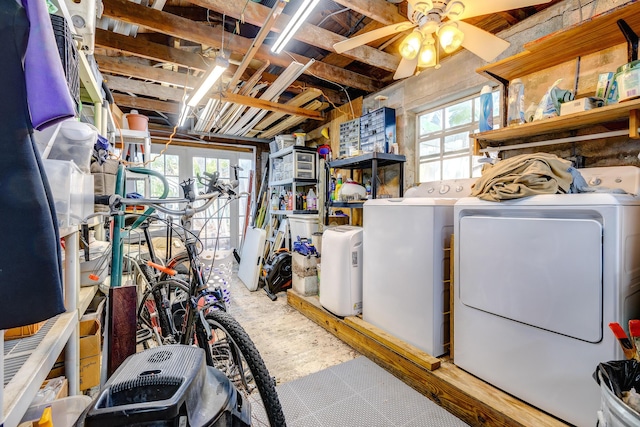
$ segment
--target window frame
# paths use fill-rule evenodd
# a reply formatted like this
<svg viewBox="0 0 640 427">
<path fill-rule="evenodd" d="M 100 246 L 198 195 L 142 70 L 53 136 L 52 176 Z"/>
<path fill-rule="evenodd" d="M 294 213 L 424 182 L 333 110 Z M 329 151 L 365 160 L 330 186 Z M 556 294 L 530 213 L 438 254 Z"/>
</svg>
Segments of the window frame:
<svg viewBox="0 0 640 427">
<path fill-rule="evenodd" d="M 480 176 L 481 164 L 477 162 L 479 156 L 473 156 L 473 145 L 469 136 L 479 131 L 479 114 L 480 100 L 479 90 L 475 92 L 423 110 L 416 114 L 416 141 L 415 154 L 416 174 L 419 182 L 437 181 L 445 179 L 460 179 Z M 446 114 L 448 109 L 465 103 L 471 101 L 471 121 L 465 124 L 447 127 L 446 122 Z M 421 118 L 431 114 L 439 113 L 441 118 L 441 129 L 421 134 Z M 456 150 L 446 150 L 447 137 L 463 134 L 468 131 L 469 139 L 468 147 Z M 494 112 L 494 130 L 500 127 L 502 111 L 501 104 L 501 87 L 492 88 Z M 447 174 L 444 165 L 455 160 L 468 158 L 468 169 Z M 438 153 L 421 155 L 421 144 L 439 139 Z M 437 177 L 424 177 L 423 165 L 437 164 Z"/>
</svg>

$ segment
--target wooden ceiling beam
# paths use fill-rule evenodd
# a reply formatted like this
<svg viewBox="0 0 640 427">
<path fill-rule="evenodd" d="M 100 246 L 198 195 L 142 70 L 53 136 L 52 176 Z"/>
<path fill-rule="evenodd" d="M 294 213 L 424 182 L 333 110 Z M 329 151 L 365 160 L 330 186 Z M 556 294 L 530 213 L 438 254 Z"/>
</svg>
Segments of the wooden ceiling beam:
<svg viewBox="0 0 640 427">
<path fill-rule="evenodd" d="M 180 73 L 161 68 L 138 64 L 136 62 L 129 60 L 125 57 L 112 57 L 101 55 L 95 55 L 96 62 L 100 63 L 100 70 L 104 72 L 143 79 L 150 80 L 157 83 L 162 83 L 182 87 L 186 87 L 190 89 L 195 88 L 200 80 L 198 77 L 184 73 Z"/>
<path fill-rule="evenodd" d="M 97 47 L 108 49 L 126 54 L 133 55 L 137 58 L 143 58 L 154 61 L 171 63 L 205 72 L 209 59 L 197 54 L 131 37 L 125 36 L 96 28 L 95 43 Z M 127 59 L 123 58 L 118 60 L 112 59 L 106 61 L 104 67 L 100 59 L 96 58 L 101 70 L 105 70 L 108 66 L 112 73 L 141 78 L 148 78 L 152 80 L 157 73 L 153 70 L 148 70 L 147 77 L 140 77 Z M 341 105 L 347 102 L 341 92 L 326 88 L 321 88 L 322 92 L 329 101 L 335 104 Z M 158 77 L 158 82 L 171 78 L 167 83 L 181 86 L 185 85 L 185 75 L 168 77 L 163 73 L 162 77 Z M 297 80 L 286 90 L 295 94 L 301 93 L 306 87 L 316 87 L 304 82 Z M 276 80 L 278 76 L 267 73 L 263 73 L 261 80 L 271 83 Z M 98 55 L 99 58 L 116 58 L 103 55 Z M 131 63 L 136 61 L 132 58 Z"/>
<path fill-rule="evenodd" d="M 206 71 L 210 65 L 211 61 L 203 56 L 167 46 L 137 39 L 97 28 L 95 34 L 95 44 L 96 46 L 121 52 L 160 62 L 168 62 L 201 71 Z M 97 65 L 101 66 L 100 61 Z"/>
<path fill-rule="evenodd" d="M 125 0 L 103 0 L 104 9 L 103 15 L 129 23 L 141 26 L 155 31 L 202 44 L 217 49 L 222 49 L 222 35 L 218 31 L 214 31 L 208 26 L 164 12 L 156 10 Z M 360 89 L 369 92 L 374 92 L 380 88 L 380 84 L 375 80 L 366 76 L 316 61 L 305 72 L 346 86 Z M 224 31 L 224 47 L 245 55 L 251 47 L 251 40 Z M 268 48 L 262 46 L 257 52 L 255 57 L 263 62 L 268 61 L 277 66 L 286 67 L 291 63 L 291 59 L 286 55 L 271 55 Z M 301 55 L 291 54 L 292 59 L 305 64 L 311 60 Z"/>
<path fill-rule="evenodd" d="M 155 99 L 150 99 L 116 93 L 114 93 L 113 96 L 115 104 L 121 107 L 123 106 L 135 109 L 155 111 L 179 115 L 180 109 L 180 104 L 173 102 L 162 101 Z"/>
<path fill-rule="evenodd" d="M 243 18 L 244 22 L 261 27 L 269 15 L 271 9 L 258 3 L 252 2 L 236 2 L 225 0 L 187 0 L 192 3 L 238 19 Z M 346 40 L 346 37 L 305 22 L 292 37 L 299 41 L 334 53 L 333 45 L 338 42 Z M 395 71 L 400 62 L 399 58 L 371 47 L 363 45 L 343 53 L 344 56 L 387 71 Z M 291 17 L 282 13 L 275 22 L 272 28 L 274 32 L 282 32 Z"/>
<path fill-rule="evenodd" d="M 400 22 L 406 21 L 407 17 L 400 14 L 396 6 L 384 0 L 334 0 L 334 2 L 343 6 L 348 7 L 355 12 L 359 13 L 386 25 L 390 25 Z"/>
<path fill-rule="evenodd" d="M 352 63 L 353 61 L 352 59 L 336 53 L 331 53 L 324 58 L 323 57 L 323 62 L 336 66 L 345 67 Z M 376 21 L 371 21 L 360 30 L 353 34 L 356 36 L 382 27 L 384 25 Z M 383 39 L 370 43 L 375 46 L 380 45 L 387 39 Z"/>
<path fill-rule="evenodd" d="M 138 80 L 131 79 L 115 76 L 104 76 L 110 89 L 129 93 L 133 93 L 137 95 L 149 96 L 181 103 L 185 91 L 181 89 L 168 87 L 153 83 L 149 83 Z M 279 112 L 304 118 L 316 120 L 325 120 L 321 112 L 306 109 L 236 94 L 225 92 L 224 94 L 211 96 L 213 98 L 220 96 L 223 101 L 229 102 L 271 111 Z"/>
</svg>

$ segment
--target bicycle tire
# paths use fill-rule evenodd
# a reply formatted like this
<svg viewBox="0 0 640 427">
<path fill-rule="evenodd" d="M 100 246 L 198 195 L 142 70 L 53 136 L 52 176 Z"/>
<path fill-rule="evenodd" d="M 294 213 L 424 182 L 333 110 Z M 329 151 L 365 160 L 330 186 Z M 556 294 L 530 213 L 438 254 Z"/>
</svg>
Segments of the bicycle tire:
<svg viewBox="0 0 640 427">
<path fill-rule="evenodd" d="M 215 342 L 207 342 L 202 325 L 197 328 L 198 342 L 208 344 L 200 346 L 205 350 L 208 364 L 222 370 L 251 404 L 252 412 L 252 426 L 263 425 L 273 427 L 285 427 L 286 423 L 284 413 L 276 391 L 275 378 L 271 377 L 265 364 L 257 348 L 246 332 L 233 316 L 226 312 L 219 310 L 214 310 L 205 316 L 207 322 L 211 328 L 214 335 Z M 244 369 L 239 371 L 236 361 L 239 356 Z M 268 420 L 268 424 L 259 416 L 264 413 Z M 244 380 L 240 377 L 239 372 L 244 372 Z M 258 394 L 254 393 L 257 388 Z"/>
<path fill-rule="evenodd" d="M 188 294 L 189 290 L 188 285 L 177 280 L 167 280 L 163 281 L 159 281 L 150 286 L 143 294 L 138 307 L 137 314 L 138 329 L 147 329 L 153 331 L 155 330 L 152 320 L 153 316 L 149 313 L 149 307 L 148 303 L 152 302 L 158 318 L 162 343 L 158 341 L 157 345 L 166 344 L 168 339 L 170 343 L 179 342 L 179 337 L 174 336 L 170 331 L 168 315 L 161 307 L 162 301 L 162 297 L 160 294 L 163 289 L 166 296 L 172 304 L 171 311 L 172 319 L 176 324 L 176 311 L 174 306 L 176 297 L 176 290 L 181 290 L 184 294 Z M 153 334 L 157 342 L 159 337 L 155 334 Z M 186 300 L 182 301 L 186 304 Z"/>
</svg>

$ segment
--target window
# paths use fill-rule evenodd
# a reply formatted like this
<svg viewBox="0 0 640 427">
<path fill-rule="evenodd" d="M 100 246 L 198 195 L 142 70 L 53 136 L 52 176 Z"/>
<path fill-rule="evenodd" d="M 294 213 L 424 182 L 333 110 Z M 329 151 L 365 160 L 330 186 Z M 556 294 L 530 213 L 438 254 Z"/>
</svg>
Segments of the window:
<svg viewBox="0 0 640 427">
<path fill-rule="evenodd" d="M 418 146 L 417 150 L 419 161 L 419 181 L 423 182 L 474 177 L 480 176 L 481 165 L 472 154 L 472 145 L 468 136 L 478 131 L 478 124 L 480 109 L 480 98 L 479 94 L 418 114 L 417 123 Z M 493 93 L 494 129 L 499 122 L 500 110 L 500 91 L 496 89 Z"/>
</svg>

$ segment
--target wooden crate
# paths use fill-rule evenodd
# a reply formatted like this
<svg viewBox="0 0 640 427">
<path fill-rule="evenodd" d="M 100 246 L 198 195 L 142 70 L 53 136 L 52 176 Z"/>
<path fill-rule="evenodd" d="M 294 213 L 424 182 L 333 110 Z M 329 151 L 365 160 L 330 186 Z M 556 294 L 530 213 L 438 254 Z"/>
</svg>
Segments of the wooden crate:
<svg viewBox="0 0 640 427">
<path fill-rule="evenodd" d="M 43 321 L 38 323 L 9 329 L 6 330 L 4 337 L 5 341 L 23 338 L 31 336 L 37 333 L 40 329 L 47 321 Z"/>
</svg>

